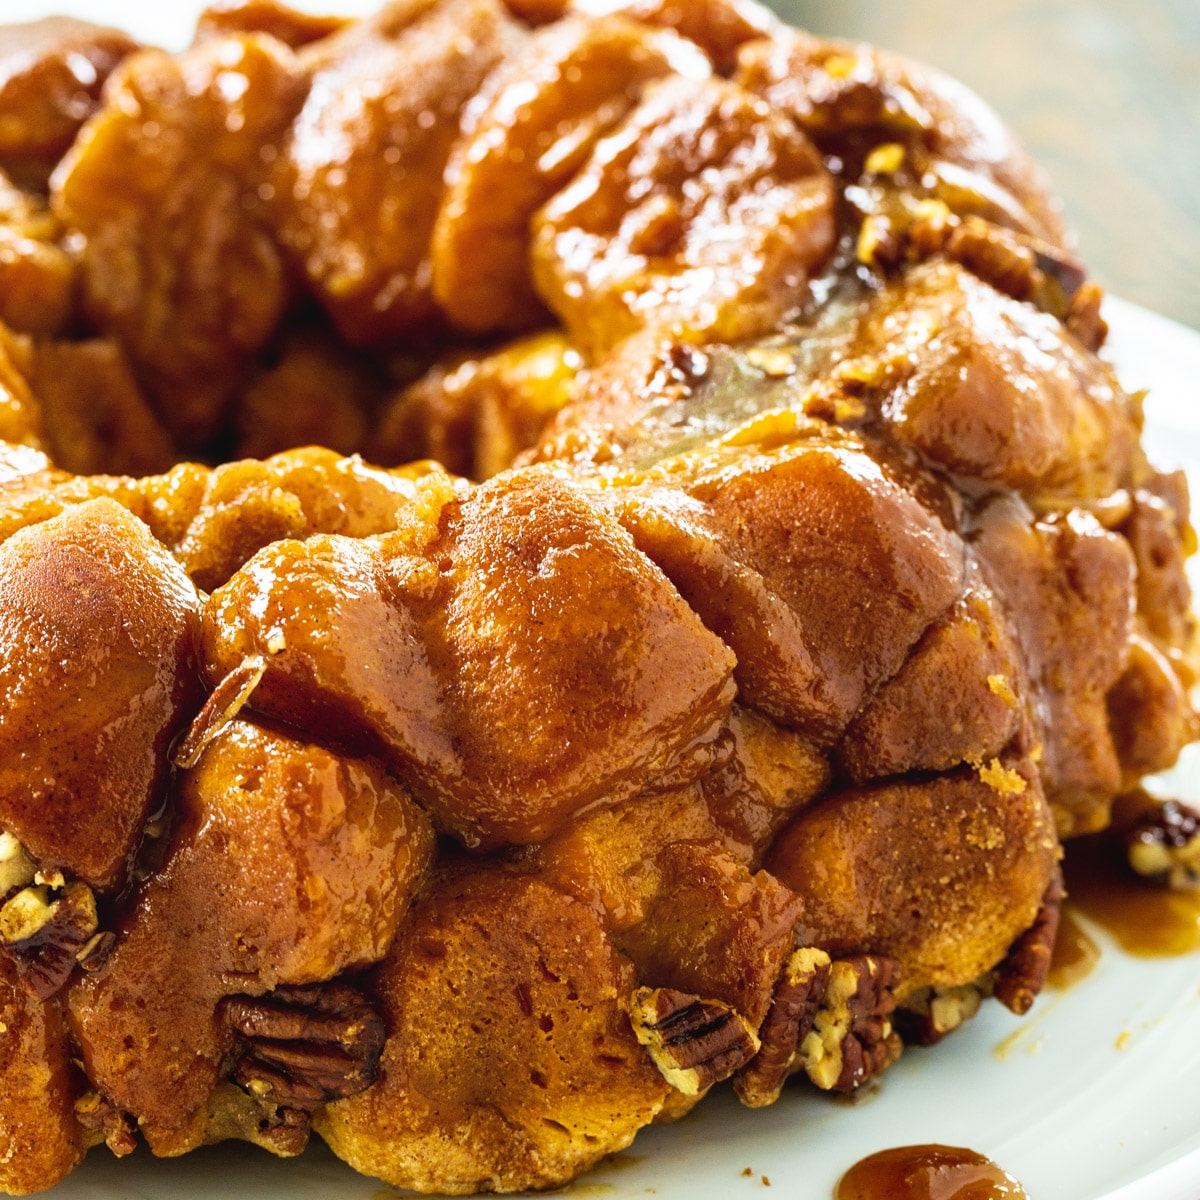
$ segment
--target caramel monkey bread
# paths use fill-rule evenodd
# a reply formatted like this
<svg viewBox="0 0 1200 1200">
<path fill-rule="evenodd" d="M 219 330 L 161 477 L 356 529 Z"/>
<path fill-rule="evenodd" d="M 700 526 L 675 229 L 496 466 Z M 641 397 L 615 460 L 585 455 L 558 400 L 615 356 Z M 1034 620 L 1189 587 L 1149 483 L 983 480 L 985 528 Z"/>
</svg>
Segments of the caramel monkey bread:
<svg viewBox="0 0 1200 1200">
<path fill-rule="evenodd" d="M 1183 475 L 1156 472 L 1140 450 L 1141 407 L 1102 357 L 1101 305 L 1042 177 L 987 108 L 952 80 L 896 56 L 787 29 L 749 0 L 637 0 L 598 16 L 559 0 L 396 0 L 368 20 L 309 17 L 269 0 L 227 0 L 203 13 L 191 47 L 171 55 L 112 30 L 58 18 L 0 32 L 0 1188 L 13 1195 L 53 1187 L 96 1145 L 173 1155 L 230 1137 L 295 1156 L 315 1132 L 354 1168 L 399 1186 L 451 1194 L 560 1186 L 727 1079 L 747 1106 L 771 1105 L 791 1075 L 821 1090 L 854 1091 L 914 1044 L 940 1040 L 992 997 L 1024 1013 L 1044 982 L 1061 900 L 1061 839 L 1106 828 L 1114 798 L 1173 761 L 1193 734 L 1194 624 L 1183 563 L 1194 542 Z M 1147 861 L 1179 850 L 1141 837 Z"/>
</svg>

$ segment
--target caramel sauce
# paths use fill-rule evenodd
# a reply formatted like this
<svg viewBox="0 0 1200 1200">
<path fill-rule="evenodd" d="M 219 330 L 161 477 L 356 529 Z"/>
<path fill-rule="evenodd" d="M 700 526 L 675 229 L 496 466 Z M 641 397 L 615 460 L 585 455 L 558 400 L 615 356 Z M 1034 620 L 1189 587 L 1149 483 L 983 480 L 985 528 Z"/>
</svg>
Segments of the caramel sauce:
<svg viewBox="0 0 1200 1200">
<path fill-rule="evenodd" d="M 1111 838 L 1085 838 L 1068 844 L 1064 871 L 1070 906 L 1110 933 L 1127 953 L 1139 957 L 1164 957 L 1184 955 L 1200 950 L 1200 893 L 1171 890 L 1137 878 L 1122 861 L 1120 849 Z"/>
<path fill-rule="evenodd" d="M 918 1145 L 890 1149 L 871 1155 L 852 1166 L 838 1183 L 834 1194 L 835 1200 L 1028 1200 L 1020 1184 L 995 1163 L 972 1150 L 939 1145 Z"/>
<path fill-rule="evenodd" d="M 1094 940 L 1079 923 L 1069 905 L 1062 913 L 1046 985 L 1060 991 L 1068 989 L 1090 975 L 1100 958 L 1100 949 Z"/>
</svg>

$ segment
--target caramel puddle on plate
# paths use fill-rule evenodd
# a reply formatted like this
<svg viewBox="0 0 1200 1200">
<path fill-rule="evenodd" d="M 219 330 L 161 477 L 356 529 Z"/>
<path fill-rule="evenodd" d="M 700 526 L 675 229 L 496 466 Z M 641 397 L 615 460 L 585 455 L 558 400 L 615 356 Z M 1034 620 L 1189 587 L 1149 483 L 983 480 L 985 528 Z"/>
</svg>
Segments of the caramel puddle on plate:
<svg viewBox="0 0 1200 1200">
<path fill-rule="evenodd" d="M 1046 984 L 1055 991 L 1065 991 L 1091 974 L 1100 959 L 1100 948 L 1086 930 L 1081 926 L 1068 902 L 1062 914 Z"/>
<path fill-rule="evenodd" d="M 833 1200 L 1028 1200 L 1022 1186 L 994 1162 L 969 1149 L 937 1145 L 917 1145 L 885 1150 L 861 1160 L 849 1169 L 836 1186 Z"/>
<path fill-rule="evenodd" d="M 1100 837 L 1082 839 L 1069 845 L 1064 870 L 1069 906 L 1111 934 L 1125 952 L 1138 957 L 1173 957 L 1200 951 L 1200 891 L 1176 891 L 1137 879 L 1123 862 L 1119 848 L 1110 838 Z"/>
<path fill-rule="evenodd" d="M 1127 866 L 1120 847 L 1112 837 L 1101 835 L 1069 842 L 1064 867 L 1067 896 L 1047 983 L 1060 994 L 1037 1010 L 1036 1015 L 995 1047 L 993 1054 L 1003 1061 L 1062 999 L 1061 993 L 1090 975 L 1102 955 L 1099 947 L 1079 921 L 1079 915 L 1107 932 L 1127 954 L 1144 958 L 1177 957 L 1200 951 L 1200 891 L 1176 891 L 1138 878 Z M 1163 1017 L 1120 1034 L 1114 1048 L 1125 1051 L 1136 1035 Z"/>
</svg>

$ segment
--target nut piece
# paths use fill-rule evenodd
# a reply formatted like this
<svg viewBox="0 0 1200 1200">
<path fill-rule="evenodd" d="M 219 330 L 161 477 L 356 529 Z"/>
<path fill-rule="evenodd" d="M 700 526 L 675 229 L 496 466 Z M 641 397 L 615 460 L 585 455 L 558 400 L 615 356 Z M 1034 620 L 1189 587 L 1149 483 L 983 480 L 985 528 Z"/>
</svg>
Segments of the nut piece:
<svg viewBox="0 0 1200 1200">
<path fill-rule="evenodd" d="M 687 1096 L 696 1096 L 732 1075 L 759 1051 L 760 1041 L 750 1024 L 729 1005 L 672 989 L 639 988 L 631 997 L 630 1018 L 637 1041 L 645 1046 L 659 1071 L 670 1085 Z"/>
<path fill-rule="evenodd" d="M 741 1102 L 750 1107 L 765 1107 L 778 1099 L 784 1083 L 795 1067 L 798 1048 L 810 1032 L 827 991 L 832 967 L 830 956 L 820 949 L 804 947 L 796 950 L 786 963 L 761 1030 L 761 1050 L 735 1080 L 734 1087 Z"/>
<path fill-rule="evenodd" d="M 97 1091 L 89 1091 L 74 1102 L 75 1115 L 82 1129 L 89 1135 L 88 1144 L 93 1145 L 102 1139 L 116 1157 L 124 1157 L 136 1150 L 135 1122 L 130 1115 L 117 1109 L 109 1099 Z"/>
<path fill-rule="evenodd" d="M 900 975 L 899 963 L 889 957 L 863 955 L 835 961 L 832 965 L 829 985 L 811 1030 L 799 1045 L 798 1061 L 812 1082 L 821 1089 L 850 1092 L 891 1065 L 899 1058 L 903 1046 L 888 1017 L 896 1005 L 892 990 Z"/>
<path fill-rule="evenodd" d="M 924 988 L 909 998 L 895 1014 L 895 1021 L 906 1044 L 931 1046 L 975 1016 L 984 1000 L 992 995 L 995 983 L 995 972 L 987 972 L 976 980 L 960 986 Z"/>
<path fill-rule="evenodd" d="M 252 655 L 225 675 L 211 693 L 172 755 L 172 763 L 179 769 L 191 769 L 198 763 L 208 745 L 237 717 L 266 673 L 267 661 L 262 655 Z"/>
<path fill-rule="evenodd" d="M 1044 985 L 1050 966 L 1065 893 L 1061 869 L 1056 869 L 1032 925 L 1016 940 L 996 974 L 994 994 L 997 999 L 1018 1016 L 1027 1013 Z"/>
<path fill-rule="evenodd" d="M 1176 889 L 1200 888 L 1200 812 L 1174 800 L 1167 800 L 1146 812 L 1124 832 L 1122 839 L 1129 864 L 1136 874 Z"/>
<path fill-rule="evenodd" d="M 10 832 L 0 832 L 0 897 L 5 896 L 15 888 L 22 888 L 33 882 L 37 867 L 16 838 Z"/>
<path fill-rule="evenodd" d="M 358 1094 L 374 1083 L 385 1038 L 384 1022 L 360 993 L 345 984 L 302 986 L 282 986 L 263 998 L 231 997 L 222 1006 L 224 1018 L 247 1042 L 233 1070 L 234 1080 L 258 1100 L 308 1111 L 327 1102 Z"/>
<path fill-rule="evenodd" d="M 29 992 L 40 999 L 49 999 L 61 990 L 77 963 L 77 956 L 88 948 L 99 926 L 94 894 L 84 883 L 69 884 L 58 896 L 53 896 L 51 887 L 43 884 L 22 888 L 0 910 L 0 942 L 14 958 L 21 969 L 23 983 Z"/>
</svg>

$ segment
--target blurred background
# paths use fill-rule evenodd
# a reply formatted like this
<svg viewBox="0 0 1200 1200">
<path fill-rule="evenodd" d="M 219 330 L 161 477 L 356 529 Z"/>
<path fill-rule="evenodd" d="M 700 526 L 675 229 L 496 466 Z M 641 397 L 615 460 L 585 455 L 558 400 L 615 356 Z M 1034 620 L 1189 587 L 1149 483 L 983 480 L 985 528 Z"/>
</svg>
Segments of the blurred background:
<svg viewBox="0 0 1200 1200">
<path fill-rule="evenodd" d="M 821 33 L 869 40 L 940 66 L 979 92 L 1013 125 L 1055 183 L 1079 238 L 1081 254 L 1094 276 L 1113 293 L 1200 329 L 1200 0 L 945 0 L 772 0 L 772 7 L 791 22 Z"/>
<path fill-rule="evenodd" d="M 1096 278 L 1113 293 L 1200 329 L 1200 0 L 858 0 L 768 0 L 787 20 L 822 33 L 870 40 L 938 65 L 975 88 L 1015 127 L 1054 181 L 1079 236 L 1081 252 Z M 149 42 L 182 47 L 205 0 L 0 0 L 0 20 L 25 20 L 56 10 L 129 27 Z M 303 9 L 359 12 L 375 9 L 383 0 L 289 0 Z"/>
</svg>

